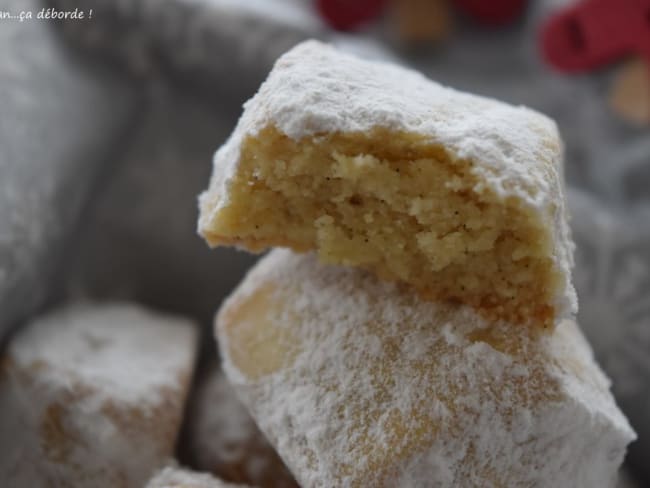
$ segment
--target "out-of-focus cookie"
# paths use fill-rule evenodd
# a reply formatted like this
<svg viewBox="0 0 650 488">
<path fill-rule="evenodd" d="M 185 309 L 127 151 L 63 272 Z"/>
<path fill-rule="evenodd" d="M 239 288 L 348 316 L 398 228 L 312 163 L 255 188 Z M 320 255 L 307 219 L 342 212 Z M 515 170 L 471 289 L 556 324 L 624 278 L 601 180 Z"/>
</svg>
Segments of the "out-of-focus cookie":
<svg viewBox="0 0 650 488">
<path fill-rule="evenodd" d="M 216 478 L 208 473 L 202 473 L 179 467 L 173 466 L 166 466 L 159 471 L 150 479 L 145 488 L 247 488 L 247 485 L 234 484 L 228 483 Z"/>
<path fill-rule="evenodd" d="M 247 483 L 264 488 L 297 488 L 297 484 L 284 464 L 257 426 L 244 405 L 239 401 L 234 390 L 221 370 L 217 366 L 210 368 L 200 383 L 190 405 L 188 422 L 189 428 L 189 447 L 193 465 L 202 470 L 211 472 L 224 479 L 232 482 Z"/>
<path fill-rule="evenodd" d="M 131 304 L 112 304 L 99 306 L 77 305 L 55 311 L 27 325 L 12 338 L 3 357 L 0 373 L 0 485 L 20 487 L 57 486 L 108 487 L 113 488 L 142 486 L 173 454 L 196 355 L 197 328 L 189 320 L 153 313 Z"/>
</svg>

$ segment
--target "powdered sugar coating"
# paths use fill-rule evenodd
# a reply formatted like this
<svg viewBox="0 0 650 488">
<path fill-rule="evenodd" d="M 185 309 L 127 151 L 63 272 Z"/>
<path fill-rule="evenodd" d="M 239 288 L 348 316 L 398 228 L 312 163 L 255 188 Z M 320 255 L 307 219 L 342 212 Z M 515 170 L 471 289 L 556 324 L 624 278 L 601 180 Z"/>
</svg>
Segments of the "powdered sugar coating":
<svg viewBox="0 0 650 488">
<path fill-rule="evenodd" d="M 220 480 L 207 473 L 194 472 L 188 469 L 172 466 L 168 466 L 159 471 L 155 475 L 147 484 L 145 488 L 246 488 L 246 485 L 233 484 L 227 483 Z"/>
<path fill-rule="evenodd" d="M 267 126 L 273 126 L 295 140 L 332 132 L 366 132 L 376 128 L 417 134 L 433 145 L 443 146 L 453 158 L 472 160 L 474 173 L 484 185 L 503 197 L 514 196 L 538 213 L 551 230 L 554 248 L 553 262 L 565 280 L 553 302 L 559 319 L 572 316 L 577 311 L 577 300 L 570 279 L 573 247 L 567 223 L 563 189 L 563 168 L 561 143 L 555 123 L 545 116 L 524 107 L 515 107 L 495 100 L 463 93 L 440 85 L 409 69 L 383 62 L 362 60 L 316 41 L 305 41 L 282 56 L 255 96 L 244 105 L 244 112 L 230 138 L 215 154 L 213 173 L 209 189 L 200 196 L 199 231 L 208 228 L 217 211 L 228 204 L 230 182 L 237 171 L 241 145 L 247 136 L 254 136 Z"/>
<path fill-rule="evenodd" d="M 286 468 L 257 426 L 245 407 L 239 400 L 234 390 L 220 368 L 210 368 L 207 375 L 199 385 L 192 402 L 188 420 L 189 432 L 189 446 L 193 459 L 193 464 L 196 468 L 214 473 L 225 479 L 248 483 L 269 488 L 293 488 L 297 486 Z"/>
<path fill-rule="evenodd" d="M 468 308 L 424 302 L 391 284 L 381 282 L 359 270 L 319 265 L 314 257 L 275 249 L 255 267 L 219 313 L 217 333 L 227 375 L 257 421 L 302 486 L 439 486 L 570 486 L 578 488 L 613 486 L 628 443 L 635 437 L 625 417 L 618 410 L 609 391 L 609 381 L 595 364 L 591 350 L 574 322 L 566 322 L 551 335 L 512 334 L 506 324 L 488 324 Z M 251 358 L 250 347 L 258 348 Z"/>
<path fill-rule="evenodd" d="M 131 304 L 74 305 L 51 313 L 22 328 L 9 344 L 0 373 L 0 452 L 0 479 L 12 486 L 78 486 L 92 487 L 143 486 L 151 473 L 172 457 L 195 359 L 198 327 L 189 320 L 156 314 Z"/>
<path fill-rule="evenodd" d="M 125 304 L 111 304 L 102 306 L 74 305 L 40 318 L 20 333 L 12 343 L 10 351 L 14 362 L 25 365 L 41 362 L 52 366 L 41 372 L 41 380 L 49 384 L 63 387 L 73 380 L 95 386 L 99 395 L 112 400 L 144 404 L 155 403 L 160 399 L 151 393 L 169 384 L 170 378 L 174 378 L 181 366 L 186 368 L 194 354 L 193 345 L 197 326 L 189 320 L 149 312 L 135 305 Z"/>
</svg>

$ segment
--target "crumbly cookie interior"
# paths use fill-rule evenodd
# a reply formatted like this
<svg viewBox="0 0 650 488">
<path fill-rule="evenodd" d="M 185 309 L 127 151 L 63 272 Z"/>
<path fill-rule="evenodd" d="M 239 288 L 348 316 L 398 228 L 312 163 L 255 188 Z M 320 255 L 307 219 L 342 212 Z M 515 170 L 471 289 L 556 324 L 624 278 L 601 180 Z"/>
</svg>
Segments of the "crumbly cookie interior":
<svg viewBox="0 0 650 488">
<path fill-rule="evenodd" d="M 487 187 L 474 170 L 472 161 L 453 158 L 441 147 L 426 142 L 418 135 L 378 129 L 370 133 L 333 133 L 292 140 L 272 125 L 245 139 L 241 147 L 240 163 L 229 188 L 228 201 L 216 213 L 203 234 L 211 244 L 237 244 L 255 252 L 273 246 L 285 246 L 300 252 L 316 250 L 322 261 L 369 269 L 384 279 L 411 284 L 423 297 L 434 300 L 451 300 L 471 305 L 485 317 L 550 327 L 555 319 L 552 298 L 560 283 L 560 276 L 553 266 L 549 216 L 541 215 L 514 196 L 503 198 Z"/>
</svg>

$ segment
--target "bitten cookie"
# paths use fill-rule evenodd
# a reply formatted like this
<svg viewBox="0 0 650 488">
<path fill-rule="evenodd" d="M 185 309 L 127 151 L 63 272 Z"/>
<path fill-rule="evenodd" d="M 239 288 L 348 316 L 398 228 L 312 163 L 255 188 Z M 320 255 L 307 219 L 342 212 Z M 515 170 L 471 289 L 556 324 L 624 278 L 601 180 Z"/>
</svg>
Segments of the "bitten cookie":
<svg viewBox="0 0 650 488">
<path fill-rule="evenodd" d="M 100 306 L 78 305 L 55 311 L 29 324 L 13 337 L 2 360 L 0 372 L 0 485 L 19 487 L 58 486 L 108 487 L 113 488 L 143 486 L 152 474 L 172 456 L 195 359 L 197 328 L 188 320 L 156 314 L 129 304 L 113 304 Z"/>
<path fill-rule="evenodd" d="M 210 472 L 226 480 L 241 483 L 246 483 L 264 488 L 298 488 L 296 483 L 284 464 L 257 426 L 245 407 L 240 401 L 220 368 L 212 367 L 200 383 L 190 405 L 188 420 L 189 441 L 188 445 L 194 466 L 202 470 Z"/>
<path fill-rule="evenodd" d="M 361 270 L 319 264 L 313 255 L 298 255 L 286 250 L 275 250 L 259 262 L 220 310 L 217 321 L 217 335 L 227 376 L 265 433 L 303 487 L 392 487 L 396 486 L 475 487 L 543 486 L 585 488 L 613 486 L 627 446 L 636 436 L 610 395 L 609 382 L 595 362 L 591 351 L 575 322 L 566 321 L 550 335 L 534 329 L 515 335 L 507 323 L 488 323 L 468 307 L 424 301 Z"/>
<path fill-rule="evenodd" d="M 570 277 L 573 247 L 566 220 L 561 142 L 554 122 L 537 112 L 446 88 L 413 71 L 389 64 L 361 60 L 314 40 L 302 43 L 281 57 L 257 94 L 246 103 L 244 112 L 229 140 L 216 152 L 210 187 L 201 196 L 198 230 L 210 245 L 236 245 L 255 252 L 278 245 L 300 251 L 316 250 L 322 261 L 369 269 L 384 279 L 412 284 L 426 299 L 458 301 L 472 306 L 488 319 L 535 324 L 549 329 L 578 308 Z"/>
</svg>

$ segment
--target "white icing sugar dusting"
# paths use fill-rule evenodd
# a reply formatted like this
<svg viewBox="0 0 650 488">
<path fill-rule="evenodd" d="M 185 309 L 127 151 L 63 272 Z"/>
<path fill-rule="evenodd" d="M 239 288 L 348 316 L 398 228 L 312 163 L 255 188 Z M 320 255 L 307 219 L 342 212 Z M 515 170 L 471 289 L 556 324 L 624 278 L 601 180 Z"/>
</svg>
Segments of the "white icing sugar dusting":
<svg viewBox="0 0 650 488">
<path fill-rule="evenodd" d="M 199 386 L 190 412 L 189 425 L 191 432 L 190 444 L 194 459 L 197 468 L 219 474 L 228 479 L 244 480 L 255 485 L 279 488 L 288 488 L 296 486 L 290 474 L 251 417 L 246 408 L 238 399 L 234 390 L 220 369 L 214 368 Z"/>
<path fill-rule="evenodd" d="M 431 143 L 445 147 L 453 158 L 472 160 L 474 173 L 484 185 L 503 197 L 514 196 L 536 212 L 553 230 L 555 264 L 565 281 L 554 302 L 559 318 L 568 318 L 577 311 L 577 301 L 570 279 L 573 247 L 567 222 L 563 190 L 562 146 L 555 123 L 543 115 L 524 107 L 516 107 L 491 99 L 468 94 L 437 84 L 415 71 L 385 62 L 362 60 L 313 39 L 300 44 L 279 58 L 270 74 L 255 96 L 244 105 L 244 112 L 230 138 L 215 154 L 213 172 L 209 189 L 200 196 L 199 230 L 208 228 L 219 209 L 229 204 L 229 185 L 237 171 L 241 145 L 247 136 L 254 136 L 263 128 L 272 125 L 291 138 L 298 139 L 331 132 L 365 132 L 377 128 L 418 134 Z"/>
<path fill-rule="evenodd" d="M 38 319 L 20 332 L 11 344 L 9 351 L 13 361 L 25 367 L 38 362 L 48 367 L 39 372 L 42 382 L 55 386 L 65 387 L 74 383 L 92 385 L 98 395 L 112 400 L 148 403 L 158 402 L 155 391 L 176 381 L 180 370 L 192 365 L 195 349 L 197 326 L 190 320 L 150 312 L 136 305 L 124 304 L 97 305 L 75 305 L 61 309 Z"/>
<path fill-rule="evenodd" d="M 301 43 L 278 59 L 272 71 L 255 96 L 244 105 L 244 112 L 231 138 L 216 154 L 214 162 L 228 180 L 228 169 L 233 169 L 239 156 L 238 149 L 244 137 L 255 134 L 271 123 L 293 139 L 329 132 L 363 132 L 378 127 L 424 135 L 433 144 L 444 145 L 455 157 L 472 159 L 477 165 L 475 170 L 479 176 L 487 177 L 487 183 L 497 191 L 506 195 L 515 194 L 534 205 L 543 206 L 552 204 L 561 181 L 561 144 L 555 123 L 541 114 L 525 107 L 517 107 L 491 99 L 461 92 L 438 84 L 415 71 L 386 62 L 363 60 L 314 40 Z"/>
<path fill-rule="evenodd" d="M 86 487 L 143 486 L 154 471 L 164 464 L 173 453 L 195 360 L 198 328 L 189 320 L 152 313 L 131 303 L 102 305 L 74 305 L 49 313 L 20 329 L 8 345 L 0 370 L 0 453 L 0 478 L 9 486 L 82 486 Z"/>
<path fill-rule="evenodd" d="M 393 284 L 381 282 L 361 270 L 319 265 L 315 257 L 274 249 L 249 274 L 218 315 L 217 332 L 226 373 L 259 425 L 304 487 L 349 486 L 451 487 L 506 486 L 568 486 L 584 488 L 613 486 L 627 445 L 636 437 L 609 392 L 609 381 L 594 362 L 592 352 L 574 322 L 567 321 L 551 336 L 534 336 L 506 324 L 488 324 L 468 308 L 424 302 Z M 246 359 L 247 342 L 237 335 L 247 330 L 265 335 L 265 349 L 255 345 L 257 354 Z M 262 374 L 254 373 L 267 354 L 285 359 Z M 255 313 L 244 313 L 249 306 Z"/>
<path fill-rule="evenodd" d="M 168 466 L 158 471 L 155 475 L 147 484 L 145 488 L 238 488 L 246 488 L 246 485 L 226 483 L 220 480 L 207 473 L 201 473 L 174 466 Z"/>
</svg>

